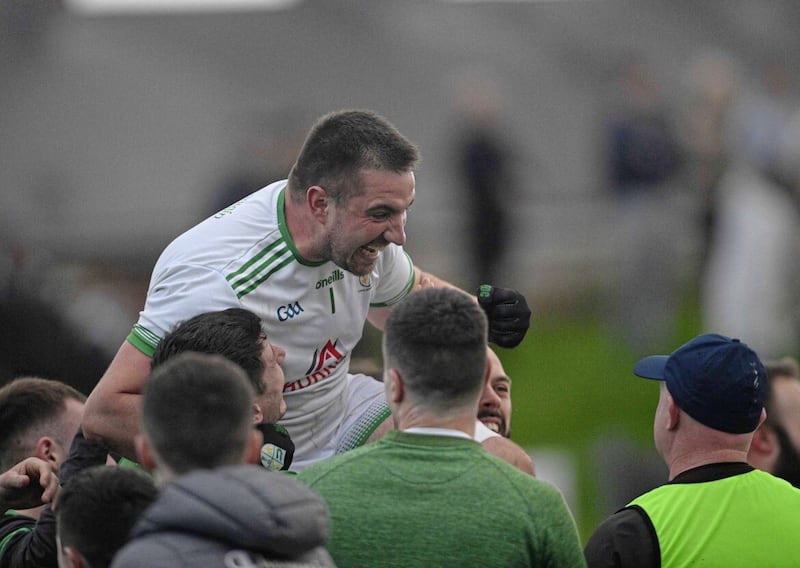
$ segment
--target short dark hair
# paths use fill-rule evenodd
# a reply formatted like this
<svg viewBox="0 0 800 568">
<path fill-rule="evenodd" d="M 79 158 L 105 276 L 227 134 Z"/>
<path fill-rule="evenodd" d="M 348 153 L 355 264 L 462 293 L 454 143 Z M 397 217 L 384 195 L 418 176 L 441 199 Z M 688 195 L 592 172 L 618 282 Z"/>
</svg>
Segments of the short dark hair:
<svg viewBox="0 0 800 568">
<path fill-rule="evenodd" d="M 395 367 L 401 372 L 408 390 L 420 400 L 424 400 L 435 407 L 445 408 L 467 402 L 480 393 L 484 384 L 486 368 L 487 322 L 483 309 L 465 293 L 449 288 L 429 288 L 414 293 L 394 307 L 386 323 L 383 341 L 386 367 Z"/>
<path fill-rule="evenodd" d="M 141 413 L 142 429 L 160 458 L 178 475 L 196 469 L 212 469 L 221 465 L 240 464 L 250 433 L 253 429 L 252 420 L 255 393 L 245 373 L 238 365 L 219 355 L 184 352 L 173 357 L 153 370 L 144 390 Z"/>
<path fill-rule="evenodd" d="M 774 426 L 779 423 L 777 419 L 777 411 L 775 407 L 775 396 L 772 382 L 777 377 L 783 377 L 795 380 L 800 380 L 800 365 L 796 359 L 787 356 L 776 360 L 767 361 L 763 364 L 767 372 L 767 393 L 764 406 L 767 413 L 766 423 Z"/>
<path fill-rule="evenodd" d="M 31 448 L 26 447 L 22 442 L 26 435 L 36 430 L 54 438 L 67 449 L 75 433 L 62 431 L 67 425 L 60 423 L 68 398 L 83 403 L 86 399 L 85 395 L 74 388 L 59 381 L 35 377 L 19 377 L 0 388 L 0 471 L 4 471 L 30 455 Z"/>
<path fill-rule="evenodd" d="M 336 202 L 340 203 L 360 191 L 359 179 L 354 175 L 363 169 L 382 170 L 399 173 L 413 170 L 420 158 L 418 148 L 407 139 L 385 118 L 374 112 L 366 110 L 343 110 L 324 115 L 314 125 L 308 134 L 289 176 L 289 190 L 295 203 L 304 199 L 306 188 L 320 184 Z"/>
<path fill-rule="evenodd" d="M 189 351 L 221 355 L 240 366 L 247 374 L 257 394 L 263 394 L 266 388 L 263 382 L 264 362 L 262 358 L 263 340 L 262 322 L 257 315 L 248 310 L 240 308 L 230 308 L 225 310 L 203 313 L 184 321 L 176 326 L 161 339 L 152 357 L 151 368 L 155 368 L 179 353 Z"/>
<path fill-rule="evenodd" d="M 97 465 L 79 471 L 59 490 L 55 512 L 58 532 L 62 547 L 73 547 L 84 557 L 92 568 L 107 568 L 111 563 L 113 557 L 126 542 L 130 531 L 141 514 L 156 498 L 158 491 L 151 476 L 142 471 L 132 467 Z"/>
</svg>

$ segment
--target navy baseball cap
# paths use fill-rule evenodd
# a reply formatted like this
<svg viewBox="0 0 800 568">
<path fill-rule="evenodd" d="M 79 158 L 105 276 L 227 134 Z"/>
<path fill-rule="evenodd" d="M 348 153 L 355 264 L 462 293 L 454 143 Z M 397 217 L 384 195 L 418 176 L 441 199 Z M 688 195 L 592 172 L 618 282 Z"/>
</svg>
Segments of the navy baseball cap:
<svg viewBox="0 0 800 568">
<path fill-rule="evenodd" d="M 697 337 L 680 347 L 668 356 L 651 356 L 638 361 L 634 367 L 634 374 L 643 378 L 665 381 L 668 390 L 678 406 L 696 420 L 709 427 L 729 433 L 752 433 L 758 426 L 766 394 L 767 378 L 766 370 L 756 353 L 740 340 L 716 334 L 705 334 Z"/>
</svg>

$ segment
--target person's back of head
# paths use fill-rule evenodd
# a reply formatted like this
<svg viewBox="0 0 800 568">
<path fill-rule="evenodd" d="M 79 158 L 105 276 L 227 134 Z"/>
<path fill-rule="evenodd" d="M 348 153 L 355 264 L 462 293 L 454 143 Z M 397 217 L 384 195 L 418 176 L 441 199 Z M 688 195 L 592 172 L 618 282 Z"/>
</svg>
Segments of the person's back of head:
<svg viewBox="0 0 800 568">
<path fill-rule="evenodd" d="M 767 361 L 765 367 L 769 378 L 765 406 L 767 417 L 755 433 L 747 459 L 753 466 L 789 481 L 796 487 L 800 487 L 800 430 L 800 366 L 795 358 L 785 357 L 779 360 Z"/>
<path fill-rule="evenodd" d="M 483 311 L 474 300 L 462 292 L 447 288 L 430 288 L 416 292 L 395 307 L 386 322 L 383 339 L 384 364 L 388 374 L 395 368 L 402 378 L 409 398 L 430 412 L 445 415 L 469 411 L 474 421 L 477 410 L 477 401 L 484 387 L 486 368 L 487 321 Z"/>
<path fill-rule="evenodd" d="M 189 352 L 179 354 L 153 370 L 144 392 L 141 410 L 141 434 L 137 439 L 137 449 L 143 465 L 152 469 L 163 479 L 198 469 L 212 469 L 220 466 L 254 461 L 253 450 L 257 458 L 261 436 L 252 426 L 252 410 L 255 394 L 244 371 L 234 363 L 221 356 Z"/>
<path fill-rule="evenodd" d="M 72 438 L 79 428 L 84 404 L 86 397 L 74 388 L 59 381 L 33 377 L 20 377 L 0 388 L 0 471 L 5 471 L 26 457 L 34 456 L 50 461 L 57 468 L 68 452 Z"/>
<path fill-rule="evenodd" d="M 158 492 L 152 477 L 136 468 L 98 465 L 78 472 L 60 489 L 55 510 L 59 549 L 59 568 L 108 568 L 115 553 L 124 545 L 133 526 L 141 514 L 155 499 Z"/>
<path fill-rule="evenodd" d="M 153 354 L 151 368 L 156 368 L 178 354 L 189 351 L 221 355 L 240 366 L 247 374 L 257 394 L 263 394 L 265 388 L 262 378 L 264 367 L 262 356 L 264 334 L 259 317 L 249 310 L 238 308 L 231 308 L 223 310 L 199 314 L 177 325 L 161 339 Z"/>
<path fill-rule="evenodd" d="M 701 456 L 715 451 L 720 459 L 722 452 L 728 452 L 732 459 L 717 461 L 739 461 L 739 454 L 746 455 L 753 433 L 764 418 L 764 405 L 767 387 L 767 373 L 757 354 L 740 340 L 717 334 L 703 334 L 686 343 L 668 356 L 661 355 L 646 357 L 635 364 L 634 372 L 638 377 L 663 381 L 662 392 L 656 414 L 656 447 L 669 464 L 671 478 L 688 464 L 687 456 Z M 684 464 L 674 469 L 673 464 Z"/>
<path fill-rule="evenodd" d="M 398 173 L 412 170 L 420 159 L 418 149 L 407 139 L 385 118 L 369 110 L 343 110 L 324 115 L 314 125 L 308 134 L 289 176 L 289 187 L 293 202 L 302 203 L 308 187 L 315 185 L 323 186 L 331 197 L 338 201 L 358 193 L 360 188 L 352 185 L 356 173 L 364 168 Z"/>
</svg>

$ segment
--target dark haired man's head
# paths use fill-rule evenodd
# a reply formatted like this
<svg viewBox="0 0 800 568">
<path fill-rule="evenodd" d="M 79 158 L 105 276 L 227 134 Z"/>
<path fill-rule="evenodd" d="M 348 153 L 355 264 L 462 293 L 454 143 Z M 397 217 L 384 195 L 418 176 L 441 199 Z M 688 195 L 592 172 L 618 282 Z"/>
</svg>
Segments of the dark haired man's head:
<svg viewBox="0 0 800 568">
<path fill-rule="evenodd" d="M 186 352 L 177 355 L 154 369 L 144 391 L 141 413 L 142 432 L 137 438 L 137 450 L 142 464 L 156 472 L 162 480 L 197 469 L 212 469 L 219 466 L 249 462 L 256 463 L 261 444 L 261 434 L 252 427 L 253 389 L 244 371 L 234 363 L 219 355 Z"/>
<path fill-rule="evenodd" d="M 304 201 L 307 188 L 316 185 L 324 187 L 331 198 L 340 206 L 350 197 L 361 192 L 359 172 L 363 170 L 376 170 L 397 173 L 412 171 L 419 159 L 418 149 L 407 139 L 385 118 L 371 111 L 363 110 L 345 110 L 330 113 L 320 118 L 314 125 L 308 134 L 289 177 L 289 189 L 293 200 L 298 203 Z"/>
<path fill-rule="evenodd" d="M 476 414 L 477 402 L 485 383 L 486 361 L 487 323 L 485 313 L 472 298 L 459 291 L 446 288 L 428 288 L 412 294 L 394 308 L 386 323 L 383 339 L 383 346 L 386 374 L 395 369 L 402 378 L 409 397 L 433 412 L 447 413 L 471 408 L 473 420 Z"/>
<path fill-rule="evenodd" d="M 768 376 L 768 387 L 765 407 L 767 414 L 766 419 L 756 432 L 747 458 L 752 465 L 787 480 L 796 487 L 800 487 L 800 367 L 794 358 L 786 357 L 782 359 L 765 363 Z"/>
<path fill-rule="evenodd" d="M 77 472 L 61 489 L 58 495 L 55 511 L 57 530 L 59 562 L 60 568 L 105 568 L 110 566 L 113 556 L 127 540 L 129 532 L 141 514 L 157 497 L 157 489 L 151 476 L 135 468 L 99 465 Z"/>
<path fill-rule="evenodd" d="M 0 471 L 6 471 L 15 464 L 28 457 L 35 456 L 50 462 L 56 470 L 67 454 L 73 437 L 80 426 L 86 397 L 74 388 L 59 381 L 33 377 L 20 377 L 0 388 Z"/>
<path fill-rule="evenodd" d="M 286 411 L 282 393 L 284 377 L 280 366 L 285 356 L 283 349 L 272 345 L 266 338 L 261 321 L 253 312 L 240 308 L 231 308 L 223 310 L 199 314 L 177 325 L 159 343 L 152 358 L 151 367 L 155 369 L 178 354 L 191 351 L 201 353 L 220 355 L 233 362 L 244 370 L 256 394 L 256 422 L 276 423 Z M 277 360 L 277 367 L 266 363 L 273 358 Z M 275 353 L 264 353 L 269 349 Z"/>
<path fill-rule="evenodd" d="M 264 363 L 262 359 L 263 335 L 260 319 L 252 312 L 238 307 L 224 310 L 199 314 L 179 324 L 162 338 L 153 355 L 151 365 L 154 369 L 177 354 L 187 351 L 221 355 L 239 365 L 247 374 L 257 394 L 265 392 L 262 377 L 264 369 Z"/>
</svg>

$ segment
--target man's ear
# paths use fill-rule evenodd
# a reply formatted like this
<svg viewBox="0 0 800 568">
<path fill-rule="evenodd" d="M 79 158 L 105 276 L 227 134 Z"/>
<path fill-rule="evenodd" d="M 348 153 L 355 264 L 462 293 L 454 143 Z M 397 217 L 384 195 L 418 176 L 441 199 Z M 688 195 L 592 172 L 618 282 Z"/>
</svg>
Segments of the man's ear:
<svg viewBox="0 0 800 568">
<path fill-rule="evenodd" d="M 250 432 L 245 451 L 245 463 L 257 465 L 261 463 L 261 449 L 263 445 L 263 435 L 258 429 L 253 428 Z"/>
<path fill-rule="evenodd" d="M 402 401 L 404 397 L 404 384 L 401 376 L 399 372 L 396 368 L 388 368 L 386 371 L 389 381 L 388 388 L 388 392 L 389 402 L 398 403 Z"/>
<path fill-rule="evenodd" d="M 668 419 L 667 430 L 673 430 L 677 428 L 679 424 L 680 420 L 680 409 L 675 402 L 672 396 L 667 393 L 668 401 L 667 399 L 668 409 Z"/>
<path fill-rule="evenodd" d="M 134 445 L 139 463 L 148 471 L 153 471 L 156 469 L 157 463 L 154 452 L 148 441 L 142 433 L 137 433 L 134 438 Z"/>
<path fill-rule="evenodd" d="M 48 462 L 52 466 L 54 471 L 58 471 L 58 466 L 60 462 L 56 449 L 56 443 L 50 436 L 42 436 L 36 441 L 34 452 L 34 456 Z"/>
<path fill-rule="evenodd" d="M 263 420 L 263 412 L 259 404 L 255 403 L 254 402 L 253 407 L 254 414 L 253 423 L 256 424 L 260 424 Z"/>
<path fill-rule="evenodd" d="M 778 444 L 777 437 L 771 426 L 762 424 L 755 431 L 751 442 L 750 451 L 753 452 L 764 455 L 769 455 L 778 450 Z"/>
<path fill-rule="evenodd" d="M 88 568 L 89 564 L 85 560 L 81 553 L 76 549 L 72 547 L 68 546 L 63 548 L 63 557 L 66 561 L 68 568 Z"/>
<path fill-rule="evenodd" d="M 331 205 L 331 199 L 326 190 L 320 186 L 312 186 L 307 189 L 306 196 L 307 204 L 312 214 L 319 222 L 324 224 L 327 220 L 328 214 L 328 206 Z"/>
</svg>

